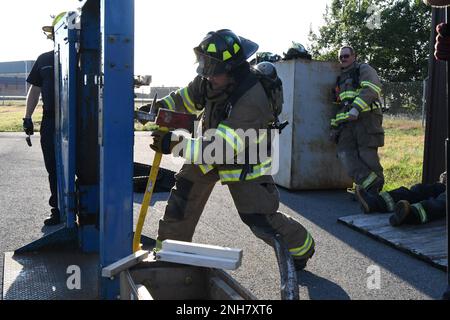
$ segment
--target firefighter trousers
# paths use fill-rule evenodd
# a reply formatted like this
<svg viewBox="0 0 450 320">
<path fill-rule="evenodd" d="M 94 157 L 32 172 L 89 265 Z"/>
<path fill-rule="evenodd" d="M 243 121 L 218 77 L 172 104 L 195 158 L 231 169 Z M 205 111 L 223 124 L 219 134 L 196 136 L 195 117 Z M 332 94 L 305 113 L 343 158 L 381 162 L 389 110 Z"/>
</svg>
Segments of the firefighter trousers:
<svg viewBox="0 0 450 320">
<path fill-rule="evenodd" d="M 304 227 L 296 220 L 278 211 L 279 203 L 279 194 L 271 176 L 263 176 L 254 180 L 231 183 L 227 185 L 240 217 L 250 228 L 255 235 L 271 245 L 271 236 L 278 233 L 286 244 L 294 258 L 307 258 L 312 255 L 314 248 L 314 240 Z M 196 165 L 185 164 L 176 176 L 176 183 L 170 194 L 164 215 L 159 222 L 158 241 L 169 239 L 191 242 L 197 224 L 209 197 L 219 177 L 217 168 L 204 175 Z"/>
<path fill-rule="evenodd" d="M 442 218 L 446 216 L 446 188 L 445 184 L 439 183 L 432 184 L 416 184 L 409 189 L 405 187 L 401 187 L 397 189 L 388 192 L 395 203 L 401 200 L 405 200 L 412 204 L 420 203 L 426 212 L 428 221 L 431 221 Z"/>
<path fill-rule="evenodd" d="M 378 154 L 378 147 L 384 146 L 384 132 L 381 126 L 382 116 L 377 114 L 363 114 L 360 119 L 342 124 L 337 143 L 337 155 L 341 163 L 349 176 L 353 179 L 356 184 L 361 185 L 369 192 L 378 193 L 382 188 L 384 184 L 384 178 L 383 171 Z"/>
</svg>

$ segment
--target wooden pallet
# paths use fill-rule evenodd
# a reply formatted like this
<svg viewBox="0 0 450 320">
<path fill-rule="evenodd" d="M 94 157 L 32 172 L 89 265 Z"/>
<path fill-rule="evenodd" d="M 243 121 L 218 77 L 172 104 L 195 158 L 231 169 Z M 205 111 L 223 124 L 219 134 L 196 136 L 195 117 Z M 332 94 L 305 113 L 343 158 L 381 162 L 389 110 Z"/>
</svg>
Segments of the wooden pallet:
<svg viewBox="0 0 450 320">
<path fill-rule="evenodd" d="M 390 214 L 361 214 L 342 217 L 338 219 L 338 221 L 356 230 L 372 237 L 427 262 L 436 267 L 445 271 L 448 263 L 447 257 L 446 240 L 446 230 L 445 219 L 422 225 L 407 225 L 399 227 L 392 227 L 389 223 L 389 218 Z"/>
</svg>

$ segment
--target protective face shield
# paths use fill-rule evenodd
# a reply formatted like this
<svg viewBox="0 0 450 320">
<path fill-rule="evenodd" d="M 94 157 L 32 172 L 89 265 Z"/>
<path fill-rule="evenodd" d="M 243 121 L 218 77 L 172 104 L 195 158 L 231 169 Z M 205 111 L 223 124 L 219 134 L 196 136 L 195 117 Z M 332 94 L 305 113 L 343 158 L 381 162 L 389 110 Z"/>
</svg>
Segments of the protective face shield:
<svg viewBox="0 0 450 320">
<path fill-rule="evenodd" d="M 209 55 L 203 53 L 199 47 L 195 47 L 194 50 L 196 57 L 196 61 L 198 64 L 196 72 L 203 77 L 207 77 L 225 73 L 229 71 L 226 66 L 226 64 L 219 60 Z"/>
</svg>

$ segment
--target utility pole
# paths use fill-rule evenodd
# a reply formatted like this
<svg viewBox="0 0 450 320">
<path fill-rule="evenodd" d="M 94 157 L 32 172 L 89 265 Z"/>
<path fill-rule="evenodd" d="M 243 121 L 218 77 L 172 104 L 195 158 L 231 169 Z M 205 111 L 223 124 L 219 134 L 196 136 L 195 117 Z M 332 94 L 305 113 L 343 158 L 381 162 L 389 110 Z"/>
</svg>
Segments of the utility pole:
<svg viewBox="0 0 450 320">
<path fill-rule="evenodd" d="M 447 97 L 447 137 L 445 143 L 446 156 L 445 161 L 446 172 L 448 173 L 450 169 L 450 146 L 449 142 L 450 132 L 450 100 L 449 96 L 450 92 L 449 90 L 450 78 L 450 70 L 449 61 L 447 61 L 447 79 L 446 83 Z M 443 296 L 443 300 L 450 300 L 450 272 L 449 264 L 450 242 L 450 238 L 449 233 L 450 229 L 449 208 L 449 203 L 450 199 L 449 194 L 448 181 L 446 184 L 446 211 L 447 233 L 447 289 Z M 447 34 L 450 31 L 448 25 L 450 21 L 450 8 L 447 6 L 446 11 Z"/>
</svg>

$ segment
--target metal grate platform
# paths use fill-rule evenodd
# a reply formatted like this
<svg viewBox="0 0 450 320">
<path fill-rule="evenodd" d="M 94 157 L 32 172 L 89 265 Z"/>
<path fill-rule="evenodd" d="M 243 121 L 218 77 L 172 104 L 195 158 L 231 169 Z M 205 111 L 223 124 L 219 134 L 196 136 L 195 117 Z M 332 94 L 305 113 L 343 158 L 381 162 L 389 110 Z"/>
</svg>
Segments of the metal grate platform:
<svg viewBox="0 0 450 320">
<path fill-rule="evenodd" d="M 3 300 L 87 300 L 98 299 L 98 254 L 86 254 L 70 250 L 63 251 L 43 251 L 14 255 L 13 251 L 4 253 L 4 269 Z M 69 289 L 67 283 L 74 285 L 74 271 L 68 270 L 69 266 L 78 266 L 80 271 L 80 289 L 75 288 Z"/>
<path fill-rule="evenodd" d="M 422 225 L 406 225 L 399 227 L 392 227 L 389 223 L 390 214 L 361 214 L 342 217 L 337 220 L 358 231 L 366 234 L 376 239 L 427 262 L 436 267 L 445 271 L 447 267 L 446 232 L 445 219 Z"/>
</svg>

